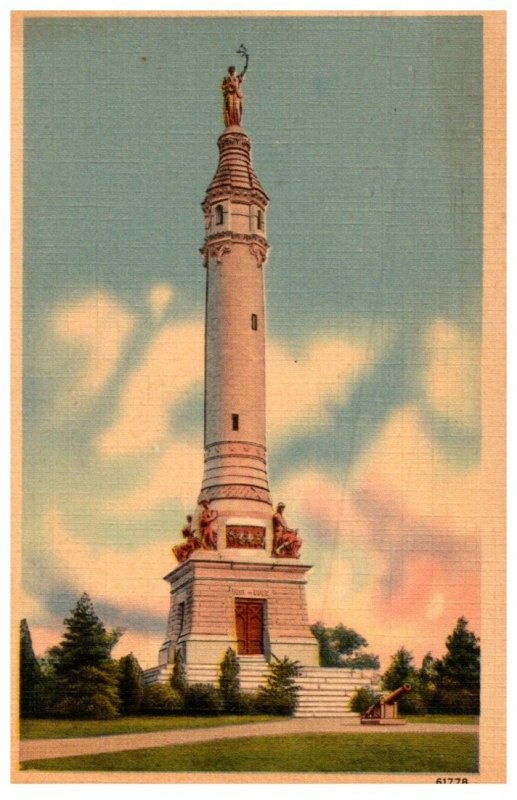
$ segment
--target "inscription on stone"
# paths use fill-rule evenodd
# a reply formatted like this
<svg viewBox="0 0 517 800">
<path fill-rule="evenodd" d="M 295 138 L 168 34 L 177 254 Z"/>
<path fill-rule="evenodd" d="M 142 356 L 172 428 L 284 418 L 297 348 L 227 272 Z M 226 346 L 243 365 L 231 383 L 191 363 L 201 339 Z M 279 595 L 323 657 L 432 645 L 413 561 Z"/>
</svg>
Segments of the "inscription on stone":
<svg viewBox="0 0 517 800">
<path fill-rule="evenodd" d="M 228 548 L 242 548 L 265 549 L 265 528 L 258 526 L 241 526 L 234 525 L 226 527 L 226 544 Z"/>
</svg>

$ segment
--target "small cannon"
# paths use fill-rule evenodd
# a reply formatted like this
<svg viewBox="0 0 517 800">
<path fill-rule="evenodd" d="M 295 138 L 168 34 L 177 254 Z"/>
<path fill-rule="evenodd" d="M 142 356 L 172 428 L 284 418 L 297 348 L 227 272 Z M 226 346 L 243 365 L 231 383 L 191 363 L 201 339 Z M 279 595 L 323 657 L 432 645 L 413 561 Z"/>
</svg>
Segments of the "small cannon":
<svg viewBox="0 0 517 800">
<path fill-rule="evenodd" d="M 361 717 L 360 724 L 395 725 L 405 724 L 405 721 L 398 719 L 398 710 L 397 701 L 412 690 L 410 684 L 404 684 L 385 697 L 379 698 Z"/>
</svg>

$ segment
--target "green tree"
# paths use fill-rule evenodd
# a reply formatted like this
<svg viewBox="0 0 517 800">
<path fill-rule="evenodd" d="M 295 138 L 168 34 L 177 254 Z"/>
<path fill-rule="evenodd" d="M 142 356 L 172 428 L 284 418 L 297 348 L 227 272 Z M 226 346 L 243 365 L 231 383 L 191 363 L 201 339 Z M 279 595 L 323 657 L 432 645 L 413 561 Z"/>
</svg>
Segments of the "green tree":
<svg viewBox="0 0 517 800">
<path fill-rule="evenodd" d="M 418 673 L 414 665 L 413 655 L 405 648 L 401 647 L 392 657 L 389 667 L 382 676 L 381 685 L 384 690 L 391 692 L 405 684 L 411 685 L 411 692 L 401 698 L 398 702 L 399 711 L 403 714 L 420 713 L 425 713 L 426 709 L 420 691 L 420 685 Z"/>
<path fill-rule="evenodd" d="M 406 683 L 413 685 L 417 679 L 417 673 L 414 664 L 413 656 L 406 648 L 402 647 L 392 656 L 389 666 L 382 676 L 381 683 L 383 689 L 389 691 L 393 691 Z"/>
<path fill-rule="evenodd" d="M 139 713 L 144 691 L 143 673 L 138 661 L 132 653 L 131 653 L 119 659 L 119 667 L 118 682 L 122 713 L 127 715 Z"/>
<path fill-rule="evenodd" d="M 436 663 L 437 681 L 436 704 L 438 710 L 448 713 L 469 714 L 479 714 L 480 708 L 480 640 L 473 632 L 468 629 L 468 620 L 462 616 L 458 620 L 452 633 L 446 638 L 446 655 Z"/>
<path fill-rule="evenodd" d="M 423 658 L 421 667 L 418 671 L 418 683 L 420 696 L 427 712 L 431 713 L 434 711 L 435 705 L 438 678 L 437 671 L 437 661 L 429 651 Z"/>
<path fill-rule="evenodd" d="M 20 624 L 20 660 L 19 664 L 20 674 L 19 699 L 20 703 L 20 716 L 25 717 L 35 717 L 44 712 L 44 679 L 40 665 L 34 653 L 31 636 L 27 620 L 23 619 Z"/>
<path fill-rule="evenodd" d="M 119 715 L 120 706 L 117 664 L 111 658 L 111 650 L 121 635 L 119 630 L 107 632 L 103 624 L 96 614 L 89 596 L 85 592 L 78 601 L 70 616 L 63 621 L 66 627 L 60 646 L 52 648 L 51 655 L 56 676 L 57 698 L 54 710 L 57 714 L 73 718 L 85 718 L 108 719 Z"/>
<path fill-rule="evenodd" d="M 57 676 L 55 667 L 57 658 L 56 651 L 59 651 L 59 647 L 55 646 L 46 650 L 43 657 L 39 660 L 43 681 L 43 689 L 44 695 L 45 711 L 49 712 L 53 709 L 57 699 Z"/>
<path fill-rule="evenodd" d="M 281 660 L 275 657 L 275 661 L 269 664 L 269 674 L 266 681 L 266 685 L 260 687 L 257 696 L 257 704 L 259 709 L 265 713 L 292 715 L 297 707 L 299 687 L 296 683 L 296 679 L 301 673 L 301 667 L 298 661 L 294 661 L 284 656 Z"/>
<path fill-rule="evenodd" d="M 172 689 L 177 692 L 182 696 L 184 695 L 188 687 L 184 658 L 180 649 L 176 649 L 174 655 L 174 660 L 170 683 Z"/>
<path fill-rule="evenodd" d="M 236 653 L 232 648 L 228 648 L 220 665 L 219 683 L 219 687 L 224 706 L 224 710 L 230 713 L 236 713 L 240 708 L 240 684 L 239 677 L 240 665 Z"/>
<path fill-rule="evenodd" d="M 368 646 L 368 641 L 354 630 L 343 625 L 339 624 L 333 628 L 326 627 L 323 623 L 317 622 L 311 626 L 311 631 L 318 641 L 320 665 L 326 667 L 337 667 L 361 669 L 379 669 L 380 663 L 378 656 L 363 651 L 362 649 Z"/>
</svg>

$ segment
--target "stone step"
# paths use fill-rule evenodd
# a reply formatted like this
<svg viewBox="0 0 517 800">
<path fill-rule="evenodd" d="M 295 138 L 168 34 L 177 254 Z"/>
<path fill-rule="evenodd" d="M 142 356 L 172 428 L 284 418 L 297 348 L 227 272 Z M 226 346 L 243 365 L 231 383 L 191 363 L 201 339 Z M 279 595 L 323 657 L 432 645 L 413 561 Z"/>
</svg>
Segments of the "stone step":
<svg viewBox="0 0 517 800">
<path fill-rule="evenodd" d="M 341 675 L 345 675 L 356 678 L 367 677 L 378 679 L 380 678 L 380 673 L 375 670 L 340 668 L 335 667 L 307 666 L 302 667 L 304 673 L 318 672 L 323 671 L 327 674 L 340 676 Z"/>
<path fill-rule="evenodd" d="M 354 712 L 353 712 L 348 708 L 344 708 L 334 705 L 312 706 L 305 706 L 299 705 L 296 710 L 295 716 L 298 716 L 302 714 L 307 714 L 313 716 L 321 716 L 334 715 L 354 717 L 359 716 Z"/>
<path fill-rule="evenodd" d="M 297 711 L 295 715 L 296 718 L 319 718 L 324 719 L 329 718 L 342 719 L 347 718 L 349 719 L 358 717 L 359 716 L 351 712 L 327 712 L 323 713 L 317 712 L 301 712 Z"/>
<path fill-rule="evenodd" d="M 351 697 L 355 691 L 352 687 L 346 691 L 344 691 L 340 688 L 332 687 L 325 689 L 318 689 L 308 688 L 302 684 L 297 684 L 300 688 L 300 692 L 305 697 Z"/>
<path fill-rule="evenodd" d="M 353 690 L 359 686 L 366 687 L 371 687 L 375 685 L 369 682 L 353 681 L 342 682 L 322 681 L 309 681 L 303 677 L 296 678 L 296 683 L 299 685 L 316 690 L 325 690 L 329 688 L 335 688 L 341 691 Z"/>
</svg>

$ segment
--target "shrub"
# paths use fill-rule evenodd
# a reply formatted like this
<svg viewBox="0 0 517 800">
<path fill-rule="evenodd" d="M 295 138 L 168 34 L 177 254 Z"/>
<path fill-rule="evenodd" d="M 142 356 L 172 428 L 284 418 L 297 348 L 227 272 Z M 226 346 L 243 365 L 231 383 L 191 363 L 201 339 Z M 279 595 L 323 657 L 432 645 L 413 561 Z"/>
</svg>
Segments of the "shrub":
<svg viewBox="0 0 517 800">
<path fill-rule="evenodd" d="M 294 679 L 301 674 L 301 668 L 298 661 L 293 661 L 286 656 L 269 664 L 269 675 L 265 686 L 259 688 L 257 699 L 257 710 L 271 714 L 292 715 L 297 706 L 299 688 Z"/>
<path fill-rule="evenodd" d="M 220 666 L 219 687 L 220 693 L 225 711 L 231 713 L 239 713 L 238 709 L 242 702 L 240 690 L 239 674 L 240 668 L 238 659 L 235 652 L 232 648 L 228 648 L 222 661 Z"/>
<path fill-rule="evenodd" d="M 434 713 L 478 715 L 480 711 L 479 700 L 479 694 L 467 687 L 458 688 L 457 685 L 451 688 L 447 686 L 442 686 L 438 691 L 436 697 Z"/>
<path fill-rule="evenodd" d="M 171 687 L 163 684 L 153 684 L 145 687 L 140 707 L 140 712 L 145 714 L 156 715 L 162 715 L 172 714 L 182 709 L 182 699 L 178 692 L 174 691 Z"/>
<path fill-rule="evenodd" d="M 240 692 L 236 699 L 234 711 L 235 714 L 249 715 L 257 713 L 260 709 L 258 702 L 257 693 L 246 693 Z"/>
<path fill-rule="evenodd" d="M 378 694 L 374 693 L 372 689 L 368 687 L 360 687 L 352 696 L 350 703 L 350 710 L 356 713 L 363 714 L 376 702 L 379 696 Z"/>
<path fill-rule="evenodd" d="M 119 672 L 118 677 L 119 689 L 119 693 L 122 706 L 122 713 L 128 715 L 137 714 L 140 709 L 144 691 L 143 673 L 137 660 L 132 653 L 119 659 Z"/>
<path fill-rule="evenodd" d="M 220 692 L 211 684 L 198 683 L 188 686 L 184 696 L 184 712 L 194 715 L 210 716 L 220 714 L 223 710 L 223 701 Z"/>
<path fill-rule="evenodd" d="M 174 655 L 174 663 L 170 682 L 171 688 L 183 696 L 185 693 L 188 685 L 186 677 L 186 672 L 184 659 L 181 651 L 177 649 Z"/>
</svg>

